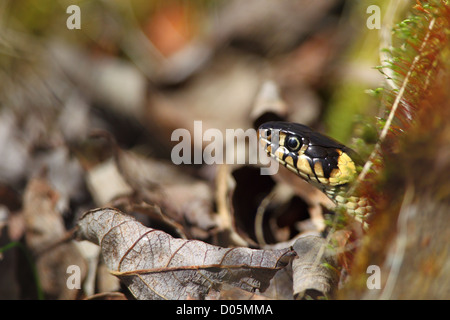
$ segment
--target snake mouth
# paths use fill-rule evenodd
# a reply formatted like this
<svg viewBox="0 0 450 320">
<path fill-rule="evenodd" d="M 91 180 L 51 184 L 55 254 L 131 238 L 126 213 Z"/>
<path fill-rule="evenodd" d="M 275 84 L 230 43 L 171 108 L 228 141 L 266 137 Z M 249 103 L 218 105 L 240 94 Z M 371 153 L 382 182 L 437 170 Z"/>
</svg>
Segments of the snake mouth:
<svg viewBox="0 0 450 320">
<path fill-rule="evenodd" d="M 260 126 L 258 130 L 258 138 L 262 141 L 269 143 L 270 143 L 270 139 L 272 135 L 272 128 L 268 126 L 266 125 L 268 124 L 264 124 Z"/>
<path fill-rule="evenodd" d="M 279 162 L 285 165 L 284 160 L 276 155 L 275 151 L 279 151 L 284 150 L 282 146 L 280 146 L 280 130 L 266 127 L 259 127 L 259 141 L 264 149 L 268 156 L 275 159 Z"/>
</svg>

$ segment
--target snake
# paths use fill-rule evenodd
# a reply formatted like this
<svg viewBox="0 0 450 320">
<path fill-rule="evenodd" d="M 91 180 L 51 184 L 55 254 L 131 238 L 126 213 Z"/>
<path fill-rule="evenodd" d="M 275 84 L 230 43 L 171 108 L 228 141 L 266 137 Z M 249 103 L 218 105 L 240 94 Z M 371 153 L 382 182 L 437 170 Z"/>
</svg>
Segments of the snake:
<svg viewBox="0 0 450 320">
<path fill-rule="evenodd" d="M 358 175 L 358 168 L 363 164 L 359 155 L 352 149 L 331 138 L 316 131 L 305 125 L 297 123 L 280 121 L 270 121 L 262 124 L 258 129 L 260 142 L 268 155 L 301 178 L 320 190 L 337 205 L 342 207 L 358 221 L 365 223 L 373 209 L 366 198 L 354 195 L 349 195 L 350 186 L 354 183 Z"/>
</svg>

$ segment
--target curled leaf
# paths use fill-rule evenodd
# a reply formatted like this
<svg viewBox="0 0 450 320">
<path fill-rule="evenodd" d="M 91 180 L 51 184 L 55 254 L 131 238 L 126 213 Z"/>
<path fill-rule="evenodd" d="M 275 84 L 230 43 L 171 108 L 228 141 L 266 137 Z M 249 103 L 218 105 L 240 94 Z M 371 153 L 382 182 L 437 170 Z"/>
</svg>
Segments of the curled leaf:
<svg viewBox="0 0 450 320">
<path fill-rule="evenodd" d="M 327 296 L 336 289 L 339 277 L 336 268 L 337 264 L 336 257 L 336 252 L 330 248 L 326 240 L 317 236 L 307 236 L 298 239 L 293 246 L 298 256 L 293 262 L 293 277 L 294 295 L 296 299 L 308 298 L 317 298 L 323 296 Z"/>
<path fill-rule="evenodd" d="M 120 279 L 137 299 L 201 299 L 218 296 L 221 286 L 225 284 L 234 286 L 248 291 L 265 290 L 274 274 L 286 265 L 295 254 L 291 249 L 271 250 L 260 250 L 245 248 L 225 248 L 211 245 L 201 241 L 180 239 L 174 238 L 165 232 L 143 226 L 133 218 L 124 214 L 118 210 L 110 208 L 102 208 L 86 212 L 78 223 L 77 237 L 82 240 L 88 240 L 100 245 L 105 262 L 110 271 Z"/>
</svg>

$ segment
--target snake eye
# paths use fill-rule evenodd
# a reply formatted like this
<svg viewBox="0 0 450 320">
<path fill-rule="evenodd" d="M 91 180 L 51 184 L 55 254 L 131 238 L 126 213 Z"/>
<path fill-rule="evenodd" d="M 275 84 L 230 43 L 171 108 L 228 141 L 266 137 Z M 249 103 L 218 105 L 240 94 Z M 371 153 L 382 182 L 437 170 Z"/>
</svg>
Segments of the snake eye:
<svg viewBox="0 0 450 320">
<path fill-rule="evenodd" d="M 289 136 L 286 141 L 286 146 L 289 150 L 294 152 L 300 149 L 301 145 L 300 139 L 294 136 Z"/>
</svg>

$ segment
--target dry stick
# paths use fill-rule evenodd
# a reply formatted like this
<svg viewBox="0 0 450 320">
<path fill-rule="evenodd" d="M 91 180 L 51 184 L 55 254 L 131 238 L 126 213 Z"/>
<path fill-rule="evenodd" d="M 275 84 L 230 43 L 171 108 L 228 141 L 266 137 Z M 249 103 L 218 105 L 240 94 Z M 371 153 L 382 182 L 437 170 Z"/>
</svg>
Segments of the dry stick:
<svg viewBox="0 0 450 320">
<path fill-rule="evenodd" d="M 273 199 L 274 197 L 274 193 L 272 192 L 264 198 L 261 203 L 257 210 L 254 224 L 254 228 L 255 236 L 259 245 L 262 246 L 268 245 L 267 244 L 264 238 L 263 224 L 264 214 L 267 208 L 267 207 Z"/>
<path fill-rule="evenodd" d="M 429 39 L 430 35 L 435 23 L 435 17 L 430 22 L 427 33 L 417 55 L 416 55 L 406 76 L 398 93 L 394 102 L 388 118 L 382 131 L 380 135 L 379 141 L 377 143 L 368 160 L 365 164 L 362 170 L 355 183 L 350 190 L 349 194 L 353 193 L 356 185 L 362 182 L 367 174 L 371 167 L 374 159 L 380 151 L 381 145 L 385 138 L 387 134 L 392 122 L 394 118 L 399 105 L 405 91 L 411 75 L 415 69 L 416 65 L 421 57 L 424 49 Z"/>
</svg>

